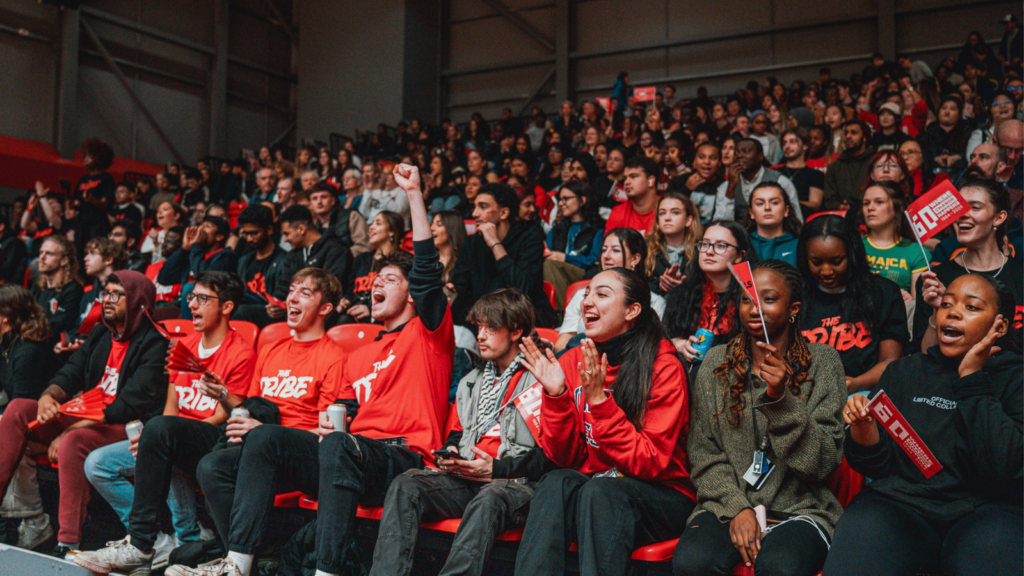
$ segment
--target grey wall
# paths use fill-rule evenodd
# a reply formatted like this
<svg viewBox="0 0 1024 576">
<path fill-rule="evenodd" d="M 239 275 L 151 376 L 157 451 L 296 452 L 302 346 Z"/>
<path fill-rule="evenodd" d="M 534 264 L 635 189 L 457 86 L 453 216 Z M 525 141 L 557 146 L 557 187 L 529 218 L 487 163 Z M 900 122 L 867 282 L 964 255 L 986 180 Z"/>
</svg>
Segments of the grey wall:
<svg viewBox="0 0 1024 576">
<path fill-rule="evenodd" d="M 569 87 L 575 101 L 609 94 L 618 71 L 629 71 L 634 86 L 672 82 L 685 97 L 694 95 L 697 86 L 706 85 L 713 96 L 730 93 L 747 81 L 773 74 L 786 84 L 796 79 L 816 80 L 818 67 L 828 64 L 835 75 L 846 76 L 865 67 L 874 51 L 888 52 L 884 35 L 880 41 L 879 11 L 894 24 L 893 50 L 912 52 L 933 66 L 945 55 L 955 55 L 970 30 L 977 29 L 988 39 L 1001 37 L 1002 29 L 996 19 L 1008 12 L 1020 13 L 1020 1 L 965 0 L 955 3 L 928 0 L 849 0 L 842 2 L 719 0 L 713 3 L 688 0 L 579 0 L 569 3 Z M 517 113 L 555 64 L 555 54 L 508 21 L 484 0 L 450 0 L 447 64 L 447 108 L 454 120 L 465 121 L 475 110 L 495 119 L 505 105 Z M 502 0 L 513 12 L 551 40 L 557 39 L 557 0 Z M 536 102 L 552 113 L 556 106 L 553 80 L 543 87 Z M 496 70 L 465 74 L 460 72 L 482 68 Z M 659 43 L 664 45 L 644 50 L 640 47 Z"/>
<path fill-rule="evenodd" d="M 298 131 L 301 138 L 314 138 L 326 141 L 331 131 L 351 135 L 358 129 L 373 130 L 379 121 L 393 126 L 402 118 L 420 117 L 431 122 L 437 113 L 438 39 L 438 0 L 347 0 L 343 2 L 326 2 L 322 0 L 299 0 L 297 4 L 302 30 L 302 46 L 298 59 Z"/>
<path fill-rule="evenodd" d="M 216 38 L 213 0 L 87 0 L 82 2 L 81 19 L 91 27 L 129 80 L 129 85 L 188 164 L 207 154 L 236 156 L 241 148 L 259 146 L 279 136 L 294 120 L 293 52 L 287 35 L 281 26 L 274 23 L 264 0 L 230 0 L 228 39 L 229 64 L 225 116 L 226 143 L 222 149 L 210 149 L 210 88 Z M 54 141 L 59 58 L 61 51 L 60 9 L 31 0 L 0 0 L 0 67 L 5 83 L 0 95 L 0 134 L 47 142 Z M 171 160 L 171 152 L 99 54 L 83 28 L 80 37 L 77 64 L 76 108 L 71 127 L 76 142 L 94 136 L 109 142 L 119 156 L 160 163 Z M 273 0 L 285 20 L 291 21 L 291 0 Z M 173 37 L 172 42 L 131 28 L 134 23 Z M 35 39 L 13 34 L 7 27 L 28 30 Z M 129 26 L 109 21 L 123 19 Z M 294 132 L 286 135 L 294 142 Z"/>
</svg>

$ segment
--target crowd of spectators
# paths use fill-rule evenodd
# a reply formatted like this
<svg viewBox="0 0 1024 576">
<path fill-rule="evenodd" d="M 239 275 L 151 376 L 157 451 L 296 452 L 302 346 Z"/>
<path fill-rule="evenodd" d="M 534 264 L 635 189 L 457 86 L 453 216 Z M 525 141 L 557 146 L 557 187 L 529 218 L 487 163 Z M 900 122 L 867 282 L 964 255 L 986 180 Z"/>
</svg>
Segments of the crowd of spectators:
<svg viewBox="0 0 1024 576">
<path fill-rule="evenodd" d="M 35 548 L 55 535 L 38 495 L 33 456 L 44 454 L 60 468 L 58 556 L 80 548 L 91 484 L 112 505 L 129 536 L 72 558 L 92 571 L 149 574 L 179 545 L 216 543 L 210 566 L 168 566 L 167 575 L 251 575 L 275 494 L 297 490 L 318 498 L 316 575 L 349 573 L 359 561 L 352 532 L 357 505 L 384 507 L 371 574 L 408 574 L 419 522 L 463 517 L 443 573 L 479 574 L 498 534 L 525 525 L 515 573 L 560 575 L 575 539 L 582 574 L 625 574 L 633 547 L 677 538 L 675 574 L 724 574 L 741 562 L 764 574 L 1019 574 L 1024 560 L 1022 397 L 1024 100 L 1019 24 L 1008 14 L 1000 47 L 972 31 L 958 57 L 931 64 L 901 54 L 894 63 L 877 54 L 863 71 L 841 79 L 822 67 L 817 78 L 785 85 L 772 76 L 714 100 L 703 87 L 690 99 L 663 85 L 649 102 L 636 99 L 628 72 L 619 73 L 608 110 L 592 101 L 561 103 L 555 116 L 535 106 L 530 115 L 427 126 L 417 119 L 346 142 L 342 148 L 270 149 L 231 162 L 209 158 L 131 182 L 111 178 L 112 148 L 93 138 L 81 146 L 87 175 L 63 192 L 38 185 L 0 224 L 0 489 L 5 530 L 20 547 Z M 883 388 L 945 469 L 927 479 L 872 418 L 865 404 Z M 952 183 L 971 209 L 941 234 L 919 244 L 903 210 L 923 193 Z M 165 372 L 168 345 L 155 322 L 191 319 L 195 333 L 178 342 L 209 367 L 206 373 Z M 377 324 L 381 336 L 349 355 L 325 333 L 343 324 Z M 871 481 L 845 511 L 829 486 L 843 461 Z M 256 351 L 228 323 L 241 319 L 263 329 L 284 322 L 291 335 Z M 57 412 L 61 403 L 95 388 L 103 401 L 102 417 L 81 420 Z M 758 302 L 736 281 L 732 266 L 752 262 Z M 215 525 L 203 529 L 195 512 L 197 483 Z M 323 415 L 335 403 L 347 409 L 347 435 Z M 161 534 L 157 516 L 166 501 L 176 534 Z M 535 423 L 517 404 L 533 393 L 540 407 Z M 127 438 L 125 423 L 143 421 L 142 437 Z M 455 400 L 454 429 L 444 436 L 450 401 Z M 536 328 L 554 328 L 558 336 L 539 339 Z"/>
</svg>

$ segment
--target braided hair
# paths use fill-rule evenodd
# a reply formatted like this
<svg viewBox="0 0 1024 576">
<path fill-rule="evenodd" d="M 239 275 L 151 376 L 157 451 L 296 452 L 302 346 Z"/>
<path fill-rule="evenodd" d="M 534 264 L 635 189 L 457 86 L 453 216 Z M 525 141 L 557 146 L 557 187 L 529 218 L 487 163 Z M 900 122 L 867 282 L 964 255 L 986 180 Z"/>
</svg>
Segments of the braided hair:
<svg viewBox="0 0 1024 576">
<path fill-rule="evenodd" d="M 744 330 L 730 341 L 726 361 L 715 368 L 714 373 L 721 381 L 723 389 L 723 409 L 715 416 L 723 414 L 728 404 L 729 414 L 725 417 L 731 425 L 738 426 L 746 406 L 746 392 L 749 379 L 747 365 L 752 359 L 752 339 L 749 333 Z M 785 356 L 788 387 L 791 394 L 802 399 L 801 385 L 807 381 L 811 358 L 808 342 L 799 330 L 800 323 L 799 312 L 790 326 L 790 343 Z M 790 303 L 798 303 L 803 301 L 803 281 L 799 272 L 791 265 L 780 260 L 771 259 L 755 263 L 752 270 L 765 269 L 770 270 L 780 275 L 788 290 Z M 730 384 L 730 374 L 735 374 L 736 380 Z M 808 395 L 813 388 L 813 380 L 811 380 Z"/>
</svg>

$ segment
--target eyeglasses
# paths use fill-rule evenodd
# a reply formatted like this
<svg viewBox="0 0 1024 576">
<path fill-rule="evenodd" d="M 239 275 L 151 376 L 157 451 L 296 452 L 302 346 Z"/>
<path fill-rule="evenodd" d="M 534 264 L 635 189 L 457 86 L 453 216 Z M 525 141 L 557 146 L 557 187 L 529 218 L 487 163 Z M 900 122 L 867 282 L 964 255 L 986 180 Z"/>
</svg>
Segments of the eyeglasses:
<svg viewBox="0 0 1024 576">
<path fill-rule="evenodd" d="M 126 296 L 124 292 L 102 290 L 99 294 L 101 301 L 109 300 L 112 303 L 118 303 L 122 298 Z"/>
<path fill-rule="evenodd" d="M 557 200 L 557 203 L 562 204 L 567 203 L 575 199 L 577 199 L 577 196 L 573 195 L 568 195 L 570 196 L 559 196 Z"/>
<path fill-rule="evenodd" d="M 1004 154 L 1009 156 L 1020 155 L 1024 154 L 1024 147 L 1015 148 L 1007 147 L 1003 147 Z"/>
<path fill-rule="evenodd" d="M 725 254 L 730 248 L 737 249 L 737 246 L 720 241 L 714 243 L 702 240 L 697 242 L 696 246 L 698 253 L 702 253 L 708 250 L 709 247 L 713 249 L 714 253 L 720 255 Z"/>
<path fill-rule="evenodd" d="M 1013 91 L 1020 91 L 1024 90 L 1024 85 L 1019 85 L 1021 86 L 1008 86 L 1007 85 L 1006 90 Z"/>
<path fill-rule="evenodd" d="M 899 164 L 893 163 L 885 163 L 881 164 L 875 164 L 874 169 L 882 170 L 895 171 L 900 170 Z"/>
<path fill-rule="evenodd" d="M 206 305 L 210 299 L 219 300 L 221 299 L 218 297 L 206 294 L 202 294 L 194 292 L 191 292 L 186 295 L 186 302 L 191 303 L 197 299 L 200 305 Z"/>
<path fill-rule="evenodd" d="M 1005 100 L 997 100 L 992 103 L 992 107 L 993 106 L 1012 105 L 1012 102 L 1004 99 Z"/>
</svg>

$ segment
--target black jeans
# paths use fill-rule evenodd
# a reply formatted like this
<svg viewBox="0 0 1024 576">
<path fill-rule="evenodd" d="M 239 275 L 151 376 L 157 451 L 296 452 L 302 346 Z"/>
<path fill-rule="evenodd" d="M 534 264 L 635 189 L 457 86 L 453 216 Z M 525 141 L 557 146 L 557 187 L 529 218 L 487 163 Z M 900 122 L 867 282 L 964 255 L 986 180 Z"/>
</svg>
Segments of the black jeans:
<svg viewBox="0 0 1024 576">
<path fill-rule="evenodd" d="M 423 457 L 417 453 L 406 449 L 387 445 L 381 442 L 360 436 L 343 433 L 333 433 L 324 437 L 319 446 L 319 480 L 317 533 L 316 537 L 317 569 L 330 573 L 341 573 L 350 544 L 358 505 L 381 506 L 393 480 L 407 470 L 424 468 Z"/>
<path fill-rule="evenodd" d="M 814 576 L 819 572 L 828 553 L 828 544 L 822 537 L 824 530 L 819 533 L 817 525 L 800 520 L 791 520 L 773 527 L 761 540 L 761 547 L 754 562 L 754 572 L 756 576 Z M 676 576 L 730 575 L 734 567 L 742 561 L 741 555 L 731 542 L 729 522 L 720 522 L 716 516 L 709 512 L 701 512 L 688 524 L 675 549 L 673 560 L 673 571 Z"/>
<path fill-rule="evenodd" d="M 628 478 L 592 478 L 574 470 L 560 469 L 551 472 L 542 477 L 536 488 L 516 562 L 515 575 L 564 575 L 566 561 L 565 556 L 573 540 L 579 540 L 579 572 L 588 576 L 619 575 L 626 574 L 634 548 L 679 537 L 694 506 L 693 501 L 681 492 L 656 482 L 649 482 Z"/>
<path fill-rule="evenodd" d="M 865 491 L 853 499 L 835 529 L 834 542 L 824 569 L 824 576 L 866 575 L 880 576 L 919 573 L 940 573 L 951 576 L 980 575 L 992 576 L 1017 575 L 1024 573 L 1024 517 L 1019 506 L 993 504 L 983 505 L 948 528 L 937 526 L 909 508 L 876 493 Z"/>
<path fill-rule="evenodd" d="M 264 534 L 276 494 L 297 491 L 316 495 L 318 482 L 318 435 L 307 431 L 275 425 L 264 424 L 249 431 L 240 446 L 219 450 L 210 454 L 199 463 L 196 477 L 205 495 L 206 507 L 227 550 L 247 554 L 255 554 Z"/>
<path fill-rule="evenodd" d="M 139 439 L 133 504 L 129 519 L 128 533 L 134 546 L 142 550 L 151 550 L 159 531 L 157 518 L 167 499 L 170 488 L 172 467 L 176 467 L 188 474 L 195 475 L 200 461 L 207 456 L 222 434 L 218 427 L 205 422 L 174 416 L 157 416 L 147 422 Z"/>
<path fill-rule="evenodd" d="M 481 575 L 497 536 L 507 529 L 525 524 L 527 506 L 534 489 L 527 484 L 503 480 L 481 483 L 460 479 L 431 470 L 411 470 L 397 477 L 387 492 L 370 576 L 403 576 L 411 574 L 414 550 L 420 522 L 434 522 L 454 518 L 461 518 L 446 564 L 439 574 Z"/>
</svg>

